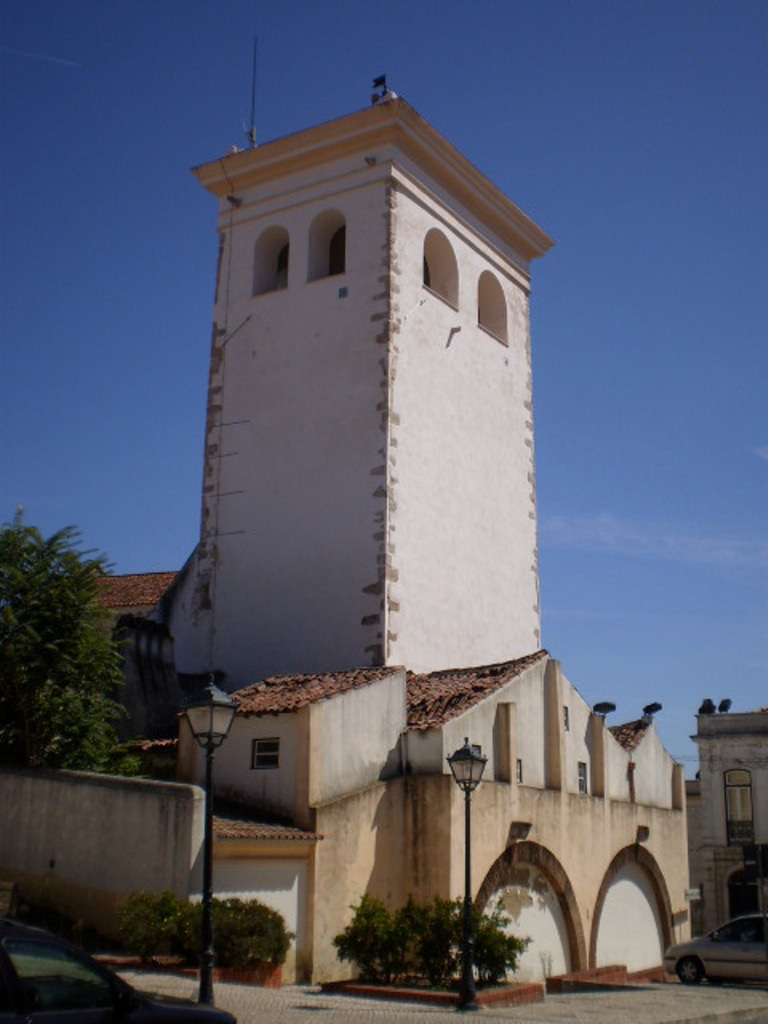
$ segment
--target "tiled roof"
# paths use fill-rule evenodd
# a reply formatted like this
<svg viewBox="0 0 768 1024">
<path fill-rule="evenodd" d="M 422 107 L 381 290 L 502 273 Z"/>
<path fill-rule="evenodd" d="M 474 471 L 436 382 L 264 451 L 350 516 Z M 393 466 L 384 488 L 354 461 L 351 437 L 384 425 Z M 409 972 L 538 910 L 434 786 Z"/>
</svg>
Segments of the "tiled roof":
<svg viewBox="0 0 768 1024">
<path fill-rule="evenodd" d="M 217 839 L 245 839 L 267 841 L 317 841 L 324 839 L 322 835 L 301 829 L 296 826 L 285 824 L 264 823 L 253 820 L 232 818 L 213 815 L 213 830 Z"/>
<path fill-rule="evenodd" d="M 275 676 L 234 692 L 230 695 L 238 706 L 238 714 L 277 714 L 292 711 L 351 690 L 358 689 L 385 678 L 399 670 L 389 667 L 357 669 L 313 675 Z"/>
<path fill-rule="evenodd" d="M 139 750 L 146 752 L 152 750 L 170 750 L 178 748 L 178 737 L 168 738 L 146 739 L 140 741 L 137 745 Z"/>
<path fill-rule="evenodd" d="M 623 748 L 628 751 L 633 751 L 639 745 L 651 723 L 652 719 L 649 717 L 644 717 L 621 725 L 609 727 L 609 731 Z"/>
<path fill-rule="evenodd" d="M 407 711 L 409 728 L 422 730 L 438 727 L 447 721 L 463 713 L 510 681 L 547 657 L 547 651 L 541 650 L 533 654 L 508 662 L 479 667 L 443 670 L 421 675 L 409 675 L 407 683 Z"/>
<path fill-rule="evenodd" d="M 99 603 L 106 608 L 112 608 L 153 606 L 157 603 L 176 578 L 177 572 L 157 572 L 151 573 L 104 576 L 99 582 Z"/>
</svg>

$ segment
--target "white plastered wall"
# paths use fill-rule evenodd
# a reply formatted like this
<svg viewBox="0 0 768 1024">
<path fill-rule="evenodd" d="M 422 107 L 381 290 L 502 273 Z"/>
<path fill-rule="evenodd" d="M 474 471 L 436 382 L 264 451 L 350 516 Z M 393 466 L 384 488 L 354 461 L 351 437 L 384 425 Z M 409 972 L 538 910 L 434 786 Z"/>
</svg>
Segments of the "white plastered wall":
<svg viewBox="0 0 768 1024">
<path fill-rule="evenodd" d="M 246 192 L 235 215 L 224 202 L 220 222 L 223 244 L 214 318 L 215 339 L 210 382 L 201 552 L 176 603 L 172 622 L 179 670 L 191 672 L 214 666 L 225 671 L 229 690 L 279 672 L 308 672 L 370 664 L 381 658 L 379 556 L 384 517 L 385 428 L 380 405 L 385 391 L 381 316 L 385 317 L 386 188 L 382 178 L 341 165 L 326 168 L 313 184 L 308 172 L 272 185 L 268 193 Z M 312 219 L 332 208 L 346 218 L 346 273 L 308 282 L 307 249 Z M 291 238 L 287 289 L 252 296 L 254 249 L 261 232 L 278 224 Z M 214 608 L 213 613 L 197 610 L 204 589 Z"/>
<path fill-rule="evenodd" d="M 442 206 L 427 190 L 397 182 L 393 226 L 397 290 L 390 361 L 391 404 L 389 458 L 388 605 L 388 660 L 420 671 L 501 661 L 535 652 L 539 645 L 539 627 L 528 304 L 525 280 L 495 247 L 475 234 L 462 218 Z M 459 285 L 458 311 L 422 284 L 424 238 L 431 228 L 439 228 L 451 243 L 458 263 Z M 491 269 L 501 284 L 507 301 L 508 340 L 506 345 L 477 325 L 477 283 L 484 269 Z"/>
</svg>

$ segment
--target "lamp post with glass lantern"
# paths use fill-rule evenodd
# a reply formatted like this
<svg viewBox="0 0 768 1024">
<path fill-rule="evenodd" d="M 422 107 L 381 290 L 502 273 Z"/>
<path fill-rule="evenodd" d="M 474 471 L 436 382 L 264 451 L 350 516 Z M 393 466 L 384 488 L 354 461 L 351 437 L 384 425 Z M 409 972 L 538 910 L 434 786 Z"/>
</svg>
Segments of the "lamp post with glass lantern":
<svg viewBox="0 0 768 1024">
<path fill-rule="evenodd" d="M 479 746 L 470 744 L 467 737 L 463 746 L 447 759 L 455 782 L 464 793 L 465 811 L 465 884 L 462 949 L 462 979 L 457 1009 L 463 1011 L 477 1010 L 473 960 L 473 933 L 471 887 L 471 839 L 470 808 L 471 794 L 480 782 L 487 760 L 482 754 Z"/>
<path fill-rule="evenodd" d="M 230 730 L 236 709 L 235 702 L 215 686 L 212 675 L 203 697 L 186 705 L 180 714 L 186 720 L 197 742 L 205 752 L 205 797 L 201 929 L 200 978 L 198 1003 L 213 1005 L 213 967 L 215 956 L 213 941 L 212 896 L 212 854 L 213 840 L 212 773 L 214 752 L 225 740 Z"/>
</svg>

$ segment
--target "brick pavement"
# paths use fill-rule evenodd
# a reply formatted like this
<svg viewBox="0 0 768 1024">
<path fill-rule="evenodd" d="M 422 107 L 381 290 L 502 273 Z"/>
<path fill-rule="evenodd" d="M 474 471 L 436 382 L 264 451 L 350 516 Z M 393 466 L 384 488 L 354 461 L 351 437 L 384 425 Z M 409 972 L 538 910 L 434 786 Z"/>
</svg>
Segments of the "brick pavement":
<svg viewBox="0 0 768 1024">
<path fill-rule="evenodd" d="M 490 1024 L 647 1024 L 768 1024 L 768 988 L 751 986 L 685 987 L 675 984 L 651 984 L 637 989 L 547 996 L 544 1003 L 521 1007 L 481 1010 L 470 1018 Z M 289 986 L 275 990 L 219 982 L 215 987 L 216 1005 L 234 1012 L 239 1024 L 409 1024 L 455 1024 L 457 1013 L 439 1008 L 324 994 L 314 986 Z M 151 993 L 196 998 L 197 984 L 194 979 L 164 974 L 125 971 L 120 974 L 138 989 Z"/>
</svg>

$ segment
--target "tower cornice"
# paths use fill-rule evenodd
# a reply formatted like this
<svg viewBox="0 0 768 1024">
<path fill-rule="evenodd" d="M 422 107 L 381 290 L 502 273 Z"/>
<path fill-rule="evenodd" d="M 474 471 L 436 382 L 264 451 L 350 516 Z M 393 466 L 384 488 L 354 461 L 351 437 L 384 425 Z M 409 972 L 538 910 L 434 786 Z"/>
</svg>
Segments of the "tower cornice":
<svg viewBox="0 0 768 1024">
<path fill-rule="evenodd" d="M 396 164 L 399 153 L 455 198 L 499 238 L 529 260 L 542 256 L 555 243 L 545 232 L 407 103 L 399 98 L 392 98 L 360 111 L 263 144 L 254 148 L 230 153 L 218 159 L 194 168 L 193 172 L 204 187 L 219 198 L 267 185 L 272 181 L 359 154 L 364 158 L 380 159 L 374 150 L 385 148 L 384 158 Z"/>
</svg>

